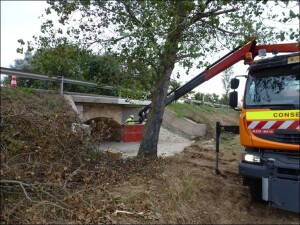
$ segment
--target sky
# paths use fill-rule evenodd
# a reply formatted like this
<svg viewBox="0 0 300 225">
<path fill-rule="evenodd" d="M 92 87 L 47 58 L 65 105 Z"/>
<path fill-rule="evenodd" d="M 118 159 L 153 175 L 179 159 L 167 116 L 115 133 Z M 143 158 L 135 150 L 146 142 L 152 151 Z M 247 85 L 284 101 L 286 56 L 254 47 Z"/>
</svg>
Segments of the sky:
<svg viewBox="0 0 300 225">
<path fill-rule="evenodd" d="M 17 40 L 20 39 L 27 40 L 31 40 L 33 35 L 40 33 L 41 20 L 37 19 L 44 11 L 47 6 L 46 1 L 1 1 L 1 63 L 1 67 L 8 67 L 13 64 L 15 59 L 19 58 L 23 58 L 23 56 L 15 51 L 19 46 Z"/>
<path fill-rule="evenodd" d="M 22 54 L 17 53 L 16 50 L 19 46 L 18 39 L 22 39 L 26 42 L 32 40 L 33 35 L 39 36 L 40 32 L 40 27 L 43 21 L 37 18 L 45 13 L 45 9 L 49 5 L 44 1 L 7 1 L 0 0 L 1 8 L 1 67 L 9 67 L 14 64 L 14 60 L 18 58 L 25 58 Z M 215 93 L 221 96 L 224 92 L 221 81 L 222 74 L 219 74 L 193 90 L 197 92 L 208 93 Z M 191 70 L 190 75 L 186 75 L 183 70 L 179 69 L 181 75 L 180 80 L 183 85 L 185 83 L 204 70 L 204 68 L 199 70 Z M 243 65 L 243 62 L 239 62 L 232 67 L 235 75 L 246 75 L 248 66 Z M 238 89 L 240 100 L 242 97 L 245 83 L 245 79 L 241 77 L 240 86 Z"/>
</svg>

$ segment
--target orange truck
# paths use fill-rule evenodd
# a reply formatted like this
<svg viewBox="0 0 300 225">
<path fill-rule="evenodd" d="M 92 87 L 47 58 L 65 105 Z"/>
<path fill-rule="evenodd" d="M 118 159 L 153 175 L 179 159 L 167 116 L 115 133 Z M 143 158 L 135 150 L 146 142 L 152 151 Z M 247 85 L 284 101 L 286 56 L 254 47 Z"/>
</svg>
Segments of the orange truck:
<svg viewBox="0 0 300 225">
<path fill-rule="evenodd" d="M 240 142 L 245 148 L 242 160 L 239 165 L 239 170 L 240 174 L 243 178 L 243 184 L 249 187 L 250 193 L 253 200 L 266 201 L 270 202 L 273 207 L 300 213 L 299 205 L 300 175 L 299 163 L 300 159 L 299 138 L 299 90 L 300 86 L 299 79 L 300 68 L 299 55 L 299 43 L 272 44 L 270 45 L 256 45 L 256 40 L 254 39 L 243 46 L 239 46 L 212 64 L 202 72 L 185 84 L 169 93 L 166 100 L 167 105 L 178 99 L 195 88 L 241 60 L 250 65 L 248 75 L 243 75 L 247 80 L 244 95 L 243 104 L 240 116 L 239 126 L 223 126 L 223 130 L 240 134 Z M 236 109 L 238 102 L 238 93 L 234 90 L 230 95 L 230 106 Z M 217 121 L 217 132 L 216 145 L 217 159 L 216 161 L 218 169 L 219 137 L 221 126 Z M 140 123 L 142 123 L 146 117 L 146 112 L 151 106 L 151 104 L 142 109 L 138 114 Z M 242 77 L 237 75 L 231 82 L 231 89 L 237 89 L 239 85 L 239 81 L 237 77 Z M 273 53 L 275 56 L 254 61 L 254 57 L 258 55 L 265 57 L 266 53 Z M 290 53 L 286 55 L 276 55 L 283 52 Z"/>
<path fill-rule="evenodd" d="M 279 55 L 254 61 L 249 52 L 246 58 L 247 64 L 250 65 L 245 88 L 239 123 L 240 143 L 245 147 L 245 151 L 242 156 L 242 160 L 239 165 L 239 172 L 243 179 L 243 185 L 248 186 L 250 193 L 252 199 L 256 201 L 269 201 L 273 207 L 299 213 L 300 211 L 300 164 L 300 134 L 299 119 L 300 115 L 299 106 L 300 83 L 299 79 L 300 73 L 300 67 L 299 44 L 293 43 L 294 47 L 289 44 L 283 44 L 264 50 L 257 49 L 253 48 L 252 53 L 256 54 L 257 51 L 268 52 L 295 52 L 291 54 Z M 237 108 L 238 96 L 235 90 L 230 93 L 230 107 Z M 231 79 L 231 88 L 235 89 L 239 86 L 239 82 L 238 78 Z"/>
</svg>

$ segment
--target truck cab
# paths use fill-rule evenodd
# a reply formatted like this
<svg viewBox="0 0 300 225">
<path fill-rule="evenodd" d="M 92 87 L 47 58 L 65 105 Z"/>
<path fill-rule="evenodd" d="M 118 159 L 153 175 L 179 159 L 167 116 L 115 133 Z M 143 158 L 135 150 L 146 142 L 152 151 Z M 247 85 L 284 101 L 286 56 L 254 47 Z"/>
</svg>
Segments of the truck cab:
<svg viewBox="0 0 300 225">
<path fill-rule="evenodd" d="M 239 172 L 243 179 L 243 184 L 249 187 L 251 198 L 256 201 L 270 201 L 273 207 L 299 213 L 300 209 L 299 201 L 300 197 L 299 191 L 300 189 L 300 134 L 299 121 L 300 111 L 299 112 L 300 69 L 299 52 L 291 54 L 276 56 L 256 61 L 250 65 L 245 88 L 243 103 L 240 116 L 240 143 L 245 147 L 245 151 L 242 156 L 242 160 L 239 164 Z M 231 106 L 237 106 L 237 92 L 232 92 L 230 95 Z M 238 83 L 236 80 L 232 83 Z"/>
</svg>

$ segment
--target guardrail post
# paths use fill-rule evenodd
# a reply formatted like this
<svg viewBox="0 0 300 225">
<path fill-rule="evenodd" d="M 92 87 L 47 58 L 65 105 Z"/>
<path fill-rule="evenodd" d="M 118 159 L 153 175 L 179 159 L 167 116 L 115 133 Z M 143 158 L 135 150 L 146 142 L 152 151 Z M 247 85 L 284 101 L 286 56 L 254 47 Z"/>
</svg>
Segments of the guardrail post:
<svg viewBox="0 0 300 225">
<path fill-rule="evenodd" d="M 61 80 L 61 87 L 60 91 L 61 97 L 63 95 L 64 85 L 64 78 L 62 75 Z"/>
<path fill-rule="evenodd" d="M 64 87 L 63 88 L 64 84 L 64 77 L 62 76 L 57 76 L 57 80 L 58 78 L 61 82 L 60 83 L 60 95 L 62 96 L 63 95 L 63 91 Z"/>
</svg>

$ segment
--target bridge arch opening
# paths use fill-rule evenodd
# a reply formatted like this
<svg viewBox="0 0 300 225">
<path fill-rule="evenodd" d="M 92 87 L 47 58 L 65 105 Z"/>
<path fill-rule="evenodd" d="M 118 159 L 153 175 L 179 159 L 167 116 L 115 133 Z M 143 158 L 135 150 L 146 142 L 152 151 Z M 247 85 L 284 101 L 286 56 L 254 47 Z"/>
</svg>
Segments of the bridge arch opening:
<svg viewBox="0 0 300 225">
<path fill-rule="evenodd" d="M 91 127 L 91 137 L 96 140 L 103 141 L 120 141 L 121 139 L 121 124 L 120 124 L 111 118 L 103 117 L 98 117 L 87 120 L 85 123 Z"/>
</svg>

